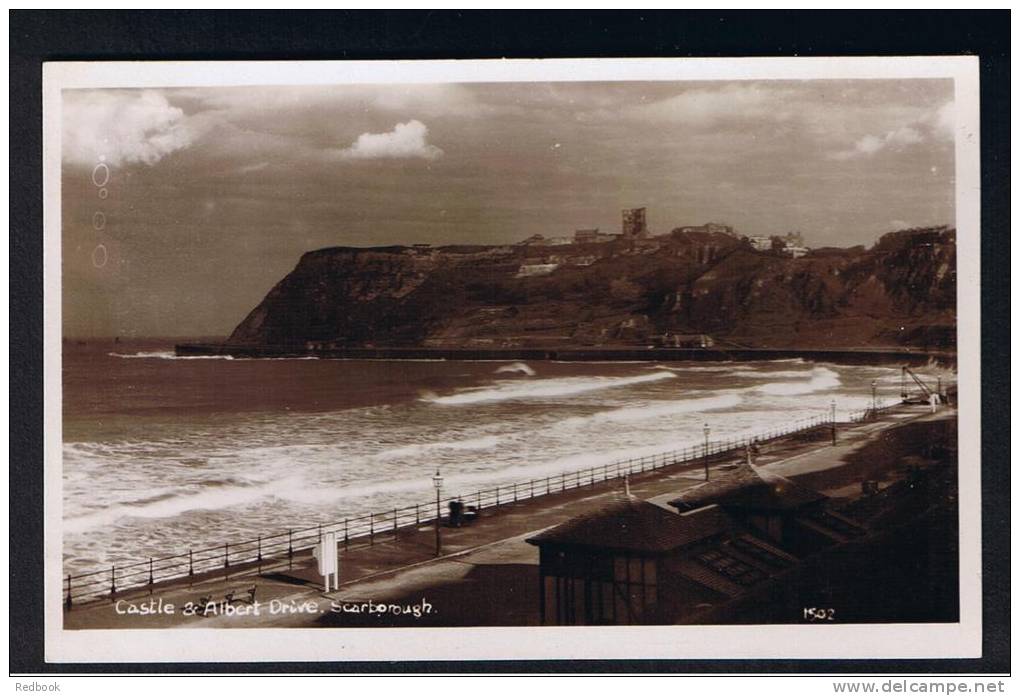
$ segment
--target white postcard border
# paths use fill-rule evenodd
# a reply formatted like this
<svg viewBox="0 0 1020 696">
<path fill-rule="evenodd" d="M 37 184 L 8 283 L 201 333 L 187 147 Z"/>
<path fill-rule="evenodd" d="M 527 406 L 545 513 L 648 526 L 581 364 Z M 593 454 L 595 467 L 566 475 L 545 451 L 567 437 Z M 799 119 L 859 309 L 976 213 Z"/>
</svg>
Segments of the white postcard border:
<svg viewBox="0 0 1020 696">
<path fill-rule="evenodd" d="M 47 662 L 210 662 L 416 660 L 831 658 L 835 659 L 981 657 L 980 380 L 980 179 L 978 57 L 913 57 L 738 58 L 515 60 L 46 63 L 43 70 L 44 242 L 44 396 L 45 654 Z M 527 81 L 899 79 L 950 78 L 955 80 L 956 120 L 957 303 L 960 460 L 960 623 L 940 624 L 466 628 L 64 630 L 62 625 L 61 326 L 61 89 L 245 85 L 297 85 Z"/>
</svg>

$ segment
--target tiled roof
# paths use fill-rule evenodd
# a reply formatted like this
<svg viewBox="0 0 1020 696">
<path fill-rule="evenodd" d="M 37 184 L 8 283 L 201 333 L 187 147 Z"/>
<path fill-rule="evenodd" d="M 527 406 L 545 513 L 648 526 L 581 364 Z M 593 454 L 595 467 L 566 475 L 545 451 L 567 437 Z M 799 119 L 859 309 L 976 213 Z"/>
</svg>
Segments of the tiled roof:
<svg viewBox="0 0 1020 696">
<path fill-rule="evenodd" d="M 682 511 L 694 509 L 704 506 L 715 504 L 751 510 L 778 511 L 796 510 L 812 503 L 827 499 L 824 495 L 780 476 L 745 463 L 733 470 L 683 493 L 668 504 Z"/>
<path fill-rule="evenodd" d="M 664 553 L 730 530 L 734 527 L 734 522 L 723 510 L 713 507 L 682 515 L 670 512 L 657 505 L 629 496 L 616 498 L 603 509 L 577 517 L 528 539 L 529 543 L 536 545 L 578 546 L 654 554 Z"/>
</svg>

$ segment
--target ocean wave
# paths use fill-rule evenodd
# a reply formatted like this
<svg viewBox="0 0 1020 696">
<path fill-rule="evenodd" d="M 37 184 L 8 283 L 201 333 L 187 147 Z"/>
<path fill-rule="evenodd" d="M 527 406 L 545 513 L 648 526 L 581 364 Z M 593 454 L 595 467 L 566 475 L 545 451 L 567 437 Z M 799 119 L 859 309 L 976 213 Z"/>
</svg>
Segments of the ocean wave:
<svg viewBox="0 0 1020 696">
<path fill-rule="evenodd" d="M 652 369 L 663 370 L 679 373 L 696 372 L 719 373 L 728 373 L 733 367 L 723 365 L 705 366 L 701 365 L 695 366 L 675 366 L 658 364 Z"/>
<path fill-rule="evenodd" d="M 824 367 L 816 367 L 807 375 L 807 379 L 792 381 L 769 383 L 752 389 L 755 391 L 768 395 L 783 396 L 790 396 L 808 394 L 819 391 L 838 388 L 841 384 L 839 376 L 836 372 Z"/>
<path fill-rule="evenodd" d="M 536 399 L 574 395 L 592 391 L 621 387 L 675 378 L 672 372 L 659 371 L 651 374 L 630 377 L 610 378 L 560 378 L 530 381 L 525 383 L 517 382 L 508 383 L 489 389 L 476 389 L 447 396 L 424 395 L 421 400 L 443 405 L 462 405 L 486 402 L 522 399 Z"/>
<path fill-rule="evenodd" d="M 748 370 L 738 370 L 730 373 L 730 376 L 757 379 L 778 379 L 801 378 L 807 379 L 813 376 L 813 370 L 782 370 L 770 371 Z"/>
<path fill-rule="evenodd" d="M 207 355 L 185 356 L 178 356 L 172 351 L 142 351 L 132 354 L 127 354 L 112 352 L 107 355 L 111 357 L 117 357 L 127 359 L 152 359 L 175 360 L 206 360 L 211 359 L 234 360 L 233 356 L 227 355 Z"/>
<path fill-rule="evenodd" d="M 702 398 L 691 398 L 673 401 L 651 402 L 647 405 L 622 408 L 600 412 L 589 416 L 581 416 L 564 419 L 559 425 L 568 427 L 584 425 L 594 422 L 630 423 L 670 416 L 736 407 L 743 399 L 736 391 Z"/>
<path fill-rule="evenodd" d="M 202 510 L 216 510 L 250 504 L 275 495 L 300 483 L 295 479 L 284 479 L 279 481 L 250 484 L 234 482 L 229 483 L 223 482 L 209 486 L 207 490 L 165 493 L 129 501 L 123 501 L 94 512 L 65 519 L 63 524 L 64 532 L 82 533 L 98 527 L 108 526 L 126 518 L 160 519 L 176 517 L 188 512 Z"/>
<path fill-rule="evenodd" d="M 494 371 L 497 373 L 518 373 L 533 377 L 536 373 L 535 370 L 525 363 L 521 362 L 516 362 L 501 366 Z"/>
<path fill-rule="evenodd" d="M 480 450 L 489 449 L 498 445 L 502 442 L 503 438 L 496 436 L 485 436 L 473 439 L 414 444 L 386 450 L 376 455 L 377 458 L 385 460 L 406 458 L 444 450 L 457 451 Z"/>
</svg>

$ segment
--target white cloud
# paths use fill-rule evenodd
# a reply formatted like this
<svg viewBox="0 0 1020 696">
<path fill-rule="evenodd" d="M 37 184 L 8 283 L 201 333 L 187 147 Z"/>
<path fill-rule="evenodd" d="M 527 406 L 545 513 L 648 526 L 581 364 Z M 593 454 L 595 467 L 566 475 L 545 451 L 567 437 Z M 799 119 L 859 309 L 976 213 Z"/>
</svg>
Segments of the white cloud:
<svg viewBox="0 0 1020 696">
<path fill-rule="evenodd" d="M 789 90 L 763 87 L 756 84 L 735 84 L 717 88 L 694 89 L 677 96 L 642 106 L 636 110 L 650 117 L 662 118 L 687 125 L 714 125 L 718 119 L 736 116 L 743 118 L 758 116 L 775 116 L 789 94 Z"/>
<path fill-rule="evenodd" d="M 265 169 L 269 167 L 269 162 L 265 161 L 254 164 L 248 165 L 240 167 L 237 171 L 241 174 L 245 174 L 260 171 Z"/>
<path fill-rule="evenodd" d="M 935 128 L 935 132 L 940 135 L 949 139 L 953 138 L 955 134 L 955 103 L 951 101 L 943 105 L 936 113 L 934 120 Z"/>
<path fill-rule="evenodd" d="M 172 152 L 185 148 L 194 141 L 196 134 L 182 109 L 172 106 L 163 94 L 153 91 L 95 91 L 65 92 L 63 104 L 62 154 L 65 161 L 92 166 L 101 159 L 111 166 L 133 163 L 153 165 Z"/>
<path fill-rule="evenodd" d="M 340 150 L 340 156 L 345 159 L 357 159 L 412 158 L 435 159 L 443 155 L 443 150 L 426 142 L 428 128 L 420 121 L 412 120 L 405 123 L 397 123 L 392 131 L 385 133 L 362 133 L 350 147 Z"/>
<path fill-rule="evenodd" d="M 839 151 L 832 154 L 832 158 L 838 160 L 846 160 L 861 157 L 870 156 L 887 149 L 899 150 L 906 146 L 922 142 L 925 138 L 920 131 L 910 125 L 886 132 L 883 136 L 867 135 L 857 141 L 852 149 Z"/>
</svg>

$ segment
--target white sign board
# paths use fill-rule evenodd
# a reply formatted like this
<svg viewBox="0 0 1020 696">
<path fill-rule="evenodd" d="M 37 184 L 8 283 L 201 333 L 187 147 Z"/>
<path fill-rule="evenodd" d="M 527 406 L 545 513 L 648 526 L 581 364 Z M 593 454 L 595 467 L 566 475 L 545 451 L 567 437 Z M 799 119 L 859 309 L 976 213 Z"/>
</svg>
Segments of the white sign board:
<svg viewBox="0 0 1020 696">
<path fill-rule="evenodd" d="M 318 571 L 323 576 L 326 593 L 330 590 L 330 576 L 333 575 L 333 589 L 338 589 L 339 583 L 339 559 L 335 532 L 328 532 L 323 535 L 319 544 L 315 547 L 313 554 L 318 562 Z"/>
</svg>

